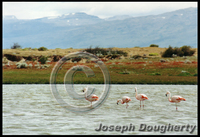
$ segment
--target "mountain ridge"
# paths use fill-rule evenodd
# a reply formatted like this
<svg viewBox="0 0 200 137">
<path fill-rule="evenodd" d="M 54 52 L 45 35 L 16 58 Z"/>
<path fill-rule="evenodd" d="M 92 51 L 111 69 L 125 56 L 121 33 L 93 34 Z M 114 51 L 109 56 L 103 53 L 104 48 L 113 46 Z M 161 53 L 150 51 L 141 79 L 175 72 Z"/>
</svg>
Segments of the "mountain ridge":
<svg viewBox="0 0 200 137">
<path fill-rule="evenodd" d="M 3 48 L 10 48 L 13 43 L 19 43 L 23 47 L 27 47 L 38 48 L 42 46 L 46 47 L 50 49 L 59 48 L 67 48 L 71 47 L 76 48 L 86 48 L 90 46 L 90 45 L 104 47 L 133 47 L 137 46 L 142 47 L 146 47 L 152 44 L 157 44 L 161 47 L 167 47 L 170 45 L 175 47 L 179 47 L 185 45 L 189 45 L 193 47 L 197 47 L 197 8 L 187 8 L 157 15 L 153 15 L 136 17 L 121 16 L 122 19 L 117 18 L 113 20 L 106 19 L 100 19 L 99 17 L 87 14 L 82 12 L 65 14 L 55 17 L 46 17 L 37 19 L 25 20 L 20 20 L 15 17 L 11 16 L 9 20 L 3 17 Z"/>
</svg>

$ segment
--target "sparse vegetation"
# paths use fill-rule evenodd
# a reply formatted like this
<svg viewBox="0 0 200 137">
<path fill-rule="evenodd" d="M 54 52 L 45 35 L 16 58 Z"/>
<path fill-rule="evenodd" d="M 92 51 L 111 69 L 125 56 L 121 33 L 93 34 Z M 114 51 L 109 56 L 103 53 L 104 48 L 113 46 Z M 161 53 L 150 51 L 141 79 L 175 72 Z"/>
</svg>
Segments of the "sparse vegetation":
<svg viewBox="0 0 200 137">
<path fill-rule="evenodd" d="M 31 50 L 30 46 L 29 48 L 27 48 L 21 49 L 24 51 Z"/>
<path fill-rule="evenodd" d="M 31 50 L 35 50 L 35 51 L 39 49 L 35 48 L 34 48 Z"/>
</svg>

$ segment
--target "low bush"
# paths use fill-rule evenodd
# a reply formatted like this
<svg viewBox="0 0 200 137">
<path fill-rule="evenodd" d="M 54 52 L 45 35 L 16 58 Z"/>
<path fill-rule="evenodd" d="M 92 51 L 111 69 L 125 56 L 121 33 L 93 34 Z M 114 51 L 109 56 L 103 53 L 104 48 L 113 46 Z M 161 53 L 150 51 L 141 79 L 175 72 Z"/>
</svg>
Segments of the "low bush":
<svg viewBox="0 0 200 137">
<path fill-rule="evenodd" d="M 82 58 L 78 57 L 76 57 L 72 59 L 72 62 L 77 62 L 81 61 Z"/>
<path fill-rule="evenodd" d="M 116 54 L 121 56 L 122 55 L 126 57 L 128 54 L 129 53 L 119 50 L 113 50 L 112 48 L 104 49 L 97 46 L 96 48 L 92 48 L 92 46 L 88 47 L 90 48 L 85 49 L 85 51 L 96 55 L 98 54 L 99 55 L 111 55 Z"/>
<path fill-rule="evenodd" d="M 153 44 L 152 44 L 148 47 L 159 47 L 159 45 Z"/>
<path fill-rule="evenodd" d="M 46 56 L 42 56 L 41 59 L 40 57 L 38 61 L 42 63 L 40 64 L 45 64 L 47 60 L 47 57 Z"/>
<path fill-rule="evenodd" d="M 38 48 L 38 51 L 44 51 L 49 50 L 45 47 L 42 47 Z"/>
<path fill-rule="evenodd" d="M 163 51 L 162 57 L 173 57 L 173 54 L 177 54 L 176 55 L 181 57 L 184 56 L 192 56 L 195 52 L 195 50 L 191 50 L 191 47 L 189 46 L 183 45 L 185 46 L 183 46 L 179 48 L 176 48 L 178 47 L 172 48 L 170 45 L 169 47 L 164 53 Z"/>
<path fill-rule="evenodd" d="M 185 45 L 181 47 L 181 52 L 182 50 L 183 54 L 182 56 L 191 56 L 196 52 L 193 50 L 191 50 L 191 47 L 186 45 Z"/>
<path fill-rule="evenodd" d="M 132 58 L 137 59 L 142 57 L 143 56 L 137 55 L 133 55 Z"/>
<path fill-rule="evenodd" d="M 196 73 L 192 76 L 198 76 L 198 74 Z"/>
<path fill-rule="evenodd" d="M 10 48 L 13 49 L 21 49 L 22 48 L 18 43 L 14 43 L 14 45 Z"/>
<path fill-rule="evenodd" d="M 162 75 L 158 72 L 154 73 L 150 73 L 149 75 L 155 76 L 158 75 Z"/>
</svg>

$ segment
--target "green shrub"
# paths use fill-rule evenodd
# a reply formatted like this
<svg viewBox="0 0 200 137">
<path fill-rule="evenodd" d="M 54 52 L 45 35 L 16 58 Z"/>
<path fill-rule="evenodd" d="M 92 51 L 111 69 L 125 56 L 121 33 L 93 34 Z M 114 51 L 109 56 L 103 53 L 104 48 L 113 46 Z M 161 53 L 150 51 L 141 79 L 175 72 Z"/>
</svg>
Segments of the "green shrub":
<svg viewBox="0 0 200 137">
<path fill-rule="evenodd" d="M 148 74 L 153 76 L 158 75 L 162 75 L 158 72 L 154 73 Z"/>
<path fill-rule="evenodd" d="M 159 45 L 153 44 L 151 44 L 150 47 L 159 47 Z"/>
<path fill-rule="evenodd" d="M 38 48 L 38 51 L 44 51 L 49 50 L 45 47 L 42 47 Z"/>
<path fill-rule="evenodd" d="M 150 53 L 149 56 L 158 56 L 158 53 Z"/>
<path fill-rule="evenodd" d="M 90 48 L 85 49 L 85 51 L 96 55 L 110 55 L 117 54 L 121 56 L 122 55 L 126 57 L 128 54 L 129 53 L 119 50 L 112 50 L 112 48 L 104 49 L 97 46 L 96 48 L 92 48 L 92 46 L 88 47 Z"/>
<path fill-rule="evenodd" d="M 47 60 L 47 57 L 43 56 L 37 61 L 41 62 L 41 64 L 45 64 Z"/>
<path fill-rule="evenodd" d="M 137 55 L 133 55 L 132 58 L 137 59 L 142 57 L 143 56 Z"/>
<path fill-rule="evenodd" d="M 118 73 L 120 74 L 130 74 L 129 70 L 128 72 L 127 69 L 126 69 L 121 72 Z"/>
<path fill-rule="evenodd" d="M 174 51 L 172 47 L 170 45 L 168 49 L 165 49 L 167 50 L 163 52 L 162 57 L 172 57 L 172 56 L 174 53 Z"/>
<path fill-rule="evenodd" d="M 196 73 L 192 76 L 198 76 L 198 74 Z"/>
<path fill-rule="evenodd" d="M 82 58 L 80 57 L 76 57 L 72 59 L 72 62 L 77 62 L 81 61 Z"/>
<path fill-rule="evenodd" d="M 191 50 L 191 47 L 186 45 L 185 45 L 181 47 L 181 51 L 183 52 L 183 56 L 191 56 L 196 52 L 193 50 Z"/>
<path fill-rule="evenodd" d="M 10 48 L 13 49 L 21 49 L 22 48 L 18 43 L 14 43 L 14 45 Z"/>
<path fill-rule="evenodd" d="M 173 50 L 173 54 L 176 54 L 178 56 L 183 56 L 184 52 L 180 49 L 182 48 L 177 48 L 176 46 Z"/>
<path fill-rule="evenodd" d="M 188 72 L 183 72 L 177 75 L 178 76 L 190 76 L 192 75 Z"/>
<path fill-rule="evenodd" d="M 172 48 L 170 45 L 169 47 L 164 53 L 163 51 L 162 57 L 172 57 L 173 54 L 177 54 L 176 55 L 181 57 L 184 56 L 192 56 L 195 52 L 195 50 L 191 50 L 191 47 L 189 46 L 183 45 L 185 46 L 183 46 L 179 48 L 176 48 L 178 47 Z"/>
</svg>

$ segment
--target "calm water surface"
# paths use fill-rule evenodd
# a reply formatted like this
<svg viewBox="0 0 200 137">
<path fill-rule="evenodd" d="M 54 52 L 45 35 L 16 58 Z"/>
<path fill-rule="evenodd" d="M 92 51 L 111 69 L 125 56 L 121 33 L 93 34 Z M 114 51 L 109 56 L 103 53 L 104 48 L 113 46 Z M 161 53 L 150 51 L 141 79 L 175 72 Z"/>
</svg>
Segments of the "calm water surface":
<svg viewBox="0 0 200 137">
<path fill-rule="evenodd" d="M 31 135 L 44 134 L 53 135 L 57 134 L 62 135 L 89 134 L 99 135 L 104 134 L 134 134 L 149 135 L 160 134 L 192 135 L 197 134 L 198 130 L 197 123 L 197 85 L 111 85 L 110 93 L 105 103 L 99 108 L 91 112 L 78 114 L 68 111 L 59 105 L 53 96 L 50 89 L 50 85 L 35 84 L 13 85 L 7 85 L 3 84 L 3 134 L 16 135 Z M 178 104 L 178 111 L 176 111 L 175 104 L 169 102 L 167 97 L 165 95 L 166 91 L 170 91 L 172 95 L 179 95 L 187 99 L 179 103 Z M 177 126 L 187 126 L 181 131 L 166 131 L 161 133 L 161 126 L 159 131 L 155 131 L 150 127 L 169 125 Z M 135 86 L 138 90 L 138 93 L 142 93 L 147 95 L 149 99 L 145 101 L 145 105 L 144 109 L 139 107 L 140 103 L 139 101 L 135 99 Z M 116 104 L 117 99 L 121 98 L 126 95 L 132 99 L 127 110 L 125 104 Z M 125 131 L 122 133 L 115 128 L 117 125 L 123 127 L 131 125 L 135 127 L 133 131 Z M 95 94 L 100 95 L 103 85 L 88 85 L 96 88 Z M 81 91 L 86 85 L 74 85 L 76 91 Z M 107 131 L 94 131 L 98 129 L 100 124 L 104 125 L 104 130 L 108 127 Z M 146 131 L 139 131 L 141 124 L 146 124 Z M 58 85 L 58 89 L 60 90 L 60 94 L 62 94 L 63 85 Z M 88 105 L 91 103 L 82 99 L 81 103 Z M 109 131 L 109 127 L 113 125 L 114 127 L 114 131 Z M 196 126 L 192 134 L 191 132 L 192 126 Z M 81 102 L 79 99 L 79 102 L 74 101 L 75 105 Z M 66 101 L 70 101 L 70 98 L 66 97 Z M 188 123 L 190 127 L 187 130 Z M 151 131 L 147 131 L 147 126 L 148 128 Z"/>
</svg>

